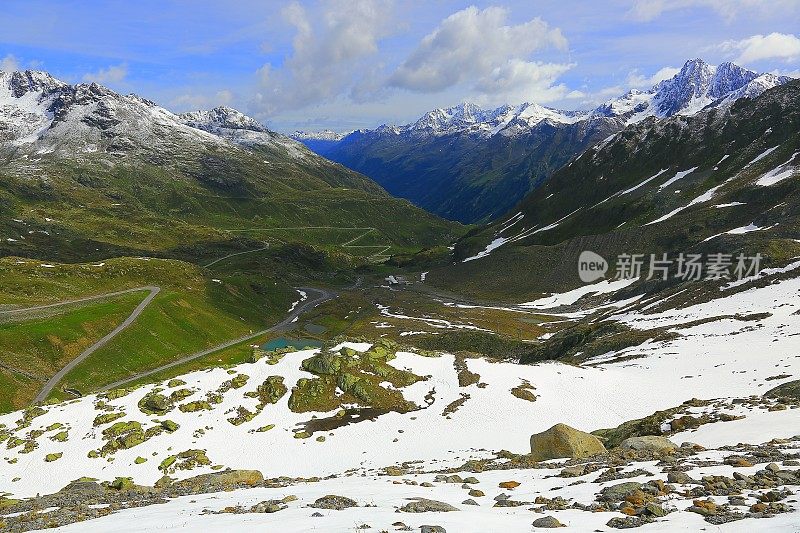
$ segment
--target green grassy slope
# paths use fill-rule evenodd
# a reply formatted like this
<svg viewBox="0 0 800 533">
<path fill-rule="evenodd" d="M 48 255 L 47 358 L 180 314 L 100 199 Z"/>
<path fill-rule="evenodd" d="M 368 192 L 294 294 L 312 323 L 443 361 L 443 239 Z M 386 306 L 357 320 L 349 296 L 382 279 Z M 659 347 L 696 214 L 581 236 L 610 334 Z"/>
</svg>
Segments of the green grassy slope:
<svg viewBox="0 0 800 533">
<path fill-rule="evenodd" d="M 267 327 L 281 320 L 298 294 L 265 262 L 261 271 L 240 271 L 230 264 L 212 272 L 181 261 L 137 258 L 114 258 L 101 263 L 77 264 L 55 264 L 17 258 L 0 258 L 0 300 L 7 309 L 54 303 L 148 285 L 161 286 L 161 292 L 132 325 L 74 369 L 55 389 L 54 397 L 65 398 L 64 387 L 86 393 L 133 374 Z M 32 399 L 47 379 L 87 347 L 123 321 L 147 293 L 137 292 L 117 297 L 37 311 L 31 314 L 0 315 L 0 362 L 4 365 L 1 378 L 6 385 L 0 401 L 3 409 L 22 407 Z"/>
<path fill-rule="evenodd" d="M 26 406 L 33 398 L 49 377 L 88 347 L 112 330 L 128 316 L 147 293 L 143 291 L 102 300 L 22 314 L 0 315 L 0 372 L 4 385 L 0 390 L 0 408 L 3 412 Z"/>
</svg>

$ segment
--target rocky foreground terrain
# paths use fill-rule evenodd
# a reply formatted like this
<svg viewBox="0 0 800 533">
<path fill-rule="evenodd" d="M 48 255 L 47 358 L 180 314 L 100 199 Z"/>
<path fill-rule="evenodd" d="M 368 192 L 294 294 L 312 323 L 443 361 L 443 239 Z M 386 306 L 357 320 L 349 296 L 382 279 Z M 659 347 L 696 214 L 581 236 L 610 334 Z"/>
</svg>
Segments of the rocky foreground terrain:
<svg viewBox="0 0 800 533">
<path fill-rule="evenodd" d="M 250 362 L 227 368 L 211 368 L 131 390 L 113 390 L 64 403 L 35 407 L 0 417 L 2 447 L 0 518 L 4 529 L 17 532 L 61 525 L 65 531 L 86 531 L 88 519 L 94 531 L 225 530 L 267 525 L 286 531 L 523 531 L 564 526 L 579 531 L 640 527 L 643 531 L 720 530 L 796 531 L 800 518 L 796 493 L 800 485 L 800 358 L 797 351 L 800 282 L 793 265 L 741 280 L 712 300 L 665 309 L 640 296 L 622 299 L 613 293 L 576 301 L 556 294 L 536 308 L 536 314 L 570 316 L 595 313 L 630 329 L 629 335 L 651 338 L 573 363 L 550 361 L 527 365 L 515 361 L 416 350 L 389 342 L 347 342 L 315 350 L 263 352 L 255 348 Z M 559 341 L 559 335 L 544 334 L 542 341 Z"/>
<path fill-rule="evenodd" d="M 64 531 L 85 531 L 86 524 L 77 523 L 91 518 L 93 531 L 135 531 L 160 528 L 217 530 L 275 524 L 288 531 L 349 531 L 353 530 L 442 532 L 503 530 L 514 531 L 544 528 L 570 527 L 580 531 L 639 528 L 649 531 L 699 530 L 712 525 L 725 525 L 725 530 L 791 531 L 798 523 L 796 490 L 800 487 L 800 436 L 757 444 L 734 444 L 711 449 L 686 441 L 679 446 L 664 436 L 628 437 L 608 451 L 597 437 L 560 424 L 531 438 L 531 453 L 522 455 L 502 450 L 451 468 L 443 468 L 434 461 L 410 461 L 384 469 L 351 470 L 339 475 L 307 478 L 280 477 L 267 479 L 256 470 L 227 470 L 176 480 L 166 475 L 151 486 L 136 485 L 129 477 L 101 483 L 88 477 L 74 481 L 55 494 L 18 501 L 3 499 L 4 529 L 22 531 L 71 524 Z M 717 419 L 731 421 L 757 411 L 772 413 L 800 406 L 796 399 L 781 398 L 773 400 L 753 397 L 725 403 L 689 402 L 688 409 L 711 405 L 728 413 Z M 691 427 L 717 417 L 718 411 L 698 416 L 684 415 L 674 420 Z M 636 428 L 622 428 L 611 439 Z"/>
</svg>

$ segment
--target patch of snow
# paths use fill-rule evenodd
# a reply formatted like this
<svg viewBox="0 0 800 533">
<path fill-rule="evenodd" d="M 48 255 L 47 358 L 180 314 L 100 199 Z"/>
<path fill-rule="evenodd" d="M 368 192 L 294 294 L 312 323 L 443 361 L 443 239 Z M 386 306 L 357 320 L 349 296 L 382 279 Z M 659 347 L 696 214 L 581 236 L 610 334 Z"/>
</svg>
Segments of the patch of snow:
<svg viewBox="0 0 800 533">
<path fill-rule="evenodd" d="M 659 186 L 659 191 L 667 187 L 686 176 L 686 175 L 690 174 L 695 171 L 699 167 L 693 167 L 685 171 L 681 171 L 677 172 L 674 176 L 664 183 Z"/>
<path fill-rule="evenodd" d="M 461 262 L 466 262 L 482 258 L 487 256 L 495 249 L 501 246 L 510 240 L 502 237 L 498 237 L 488 244 L 484 250 L 473 256 L 466 258 Z"/>
<path fill-rule="evenodd" d="M 745 169 L 751 166 L 769 155 L 774 151 L 780 147 L 779 145 L 767 149 L 741 168 Z"/>
<path fill-rule="evenodd" d="M 592 294 L 602 294 L 615 292 L 634 283 L 638 279 L 634 278 L 635 279 L 605 280 L 592 284 L 587 284 L 567 292 L 554 294 L 550 296 L 521 304 L 519 307 L 535 309 L 545 309 L 557 307 L 565 305 L 572 305 L 585 295 Z"/>
<path fill-rule="evenodd" d="M 680 212 L 694 205 L 706 202 L 712 199 L 716 191 L 725 184 L 722 184 L 710 189 L 701 195 L 692 200 L 689 204 L 679 207 L 657 219 L 647 223 L 644 225 L 650 225 L 665 221 Z"/>
<path fill-rule="evenodd" d="M 788 161 L 771 170 L 763 175 L 756 181 L 756 185 L 764 187 L 773 185 L 790 177 L 797 171 L 797 168 L 789 166 L 795 158 L 800 152 L 795 152 Z"/>
</svg>

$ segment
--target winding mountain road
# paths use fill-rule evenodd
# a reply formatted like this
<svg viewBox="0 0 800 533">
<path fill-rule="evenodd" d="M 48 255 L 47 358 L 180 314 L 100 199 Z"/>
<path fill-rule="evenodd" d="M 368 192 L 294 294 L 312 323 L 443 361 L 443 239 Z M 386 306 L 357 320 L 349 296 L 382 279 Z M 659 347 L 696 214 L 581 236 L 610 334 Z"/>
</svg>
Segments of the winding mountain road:
<svg viewBox="0 0 800 533">
<path fill-rule="evenodd" d="M 69 372 L 93 353 L 104 346 L 117 335 L 134 322 L 160 291 L 160 287 L 154 286 L 146 286 L 127 290 L 73 300 L 56 304 L 52 304 L 8 311 L 6 313 L 14 312 L 31 311 L 56 307 L 75 303 L 107 298 L 144 290 L 150 291 L 147 296 L 122 323 L 109 333 L 84 351 L 50 378 L 34 399 L 34 403 L 44 402 L 58 382 L 62 380 Z"/>
<path fill-rule="evenodd" d="M 34 399 L 34 404 L 44 402 L 58 383 L 72 370 L 83 362 L 92 354 L 104 346 L 136 320 L 162 289 L 157 286 L 144 286 L 135 288 L 55 303 L 24 308 L 0 310 L 0 315 L 20 314 L 118 296 L 134 292 L 145 291 L 149 293 L 127 318 L 113 330 L 85 350 L 61 369 L 49 379 Z M 293 322 L 303 313 L 337 296 L 335 292 L 329 290 L 309 287 L 297 287 L 310 297 L 301 302 L 280 322 L 269 328 L 247 335 L 195 353 L 148 371 L 138 373 L 107 386 L 101 390 L 109 390 L 199 358 L 270 332 L 288 330 Z"/>
<path fill-rule="evenodd" d="M 135 374 L 127 378 L 110 384 L 100 389 L 101 392 L 121 387 L 144 377 L 150 376 L 227 348 L 271 332 L 288 330 L 293 322 L 303 313 L 329 300 L 336 298 L 337 294 L 331 290 L 307 287 L 296 287 L 305 292 L 310 297 L 303 301 L 294 308 L 285 319 L 271 327 L 221 344 L 189 355 L 153 369 Z M 310 296 L 316 294 L 315 298 Z"/>
<path fill-rule="evenodd" d="M 86 297 L 49 304 L 23 308 L 0 310 L 0 315 L 20 314 L 40 310 L 64 306 L 77 303 L 109 298 L 126 294 L 145 290 L 159 292 L 161 288 L 154 286 L 143 286 L 130 289 Z"/>
</svg>

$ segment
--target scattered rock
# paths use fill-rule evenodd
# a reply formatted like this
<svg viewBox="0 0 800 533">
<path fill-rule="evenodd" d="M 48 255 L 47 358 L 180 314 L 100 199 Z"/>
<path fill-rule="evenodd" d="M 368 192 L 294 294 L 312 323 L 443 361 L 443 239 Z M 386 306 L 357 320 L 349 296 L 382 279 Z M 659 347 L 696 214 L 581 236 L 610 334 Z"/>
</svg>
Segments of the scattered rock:
<svg viewBox="0 0 800 533">
<path fill-rule="evenodd" d="M 553 516 L 544 516 L 533 521 L 532 526 L 540 528 L 552 528 L 565 527 L 565 525 L 563 524 Z"/>
<path fill-rule="evenodd" d="M 660 436 L 647 435 L 647 436 L 630 437 L 624 440 L 620 445 L 621 449 L 631 450 L 639 452 L 646 452 L 663 454 L 672 454 L 677 450 L 678 446 L 667 438 Z"/>
<path fill-rule="evenodd" d="M 334 510 L 340 510 L 358 506 L 357 502 L 347 497 L 335 495 L 326 495 L 316 500 L 311 506 L 314 508 Z"/>
<path fill-rule="evenodd" d="M 629 495 L 636 491 L 640 491 L 642 487 L 641 483 L 633 482 L 626 482 L 603 488 L 597 499 L 605 501 L 614 502 L 624 500 Z"/>
<path fill-rule="evenodd" d="M 687 509 L 687 511 L 694 512 L 706 516 L 713 515 L 717 513 L 717 506 L 712 500 L 708 499 L 709 500 L 694 500 L 692 506 Z"/>
<path fill-rule="evenodd" d="M 535 461 L 542 461 L 559 458 L 583 458 L 606 453 L 606 449 L 596 436 L 583 432 L 564 424 L 556 424 L 546 431 L 530 436 L 531 458 Z"/>
<path fill-rule="evenodd" d="M 413 501 L 401 507 L 399 511 L 412 513 L 429 512 L 444 512 L 459 511 L 456 507 L 446 503 L 434 500 L 423 498 L 413 498 Z"/>
<path fill-rule="evenodd" d="M 251 507 L 250 512 L 255 513 L 274 513 L 282 510 L 287 508 L 287 506 L 282 504 L 281 500 L 270 500 L 261 502 Z"/>
<path fill-rule="evenodd" d="M 667 479 L 668 483 L 673 483 L 682 485 L 696 483 L 689 475 L 684 472 L 680 471 L 670 471 L 667 475 Z"/>
<path fill-rule="evenodd" d="M 566 478 L 573 477 L 578 477 L 584 475 L 586 472 L 586 465 L 576 465 L 574 466 L 566 467 L 562 469 L 559 475 Z"/>
</svg>

